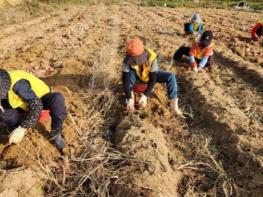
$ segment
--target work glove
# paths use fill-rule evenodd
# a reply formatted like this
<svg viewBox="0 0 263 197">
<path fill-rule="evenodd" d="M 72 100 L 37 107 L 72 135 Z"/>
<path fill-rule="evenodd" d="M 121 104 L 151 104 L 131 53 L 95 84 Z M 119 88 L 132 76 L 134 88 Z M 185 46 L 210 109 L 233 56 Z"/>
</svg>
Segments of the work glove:
<svg viewBox="0 0 263 197">
<path fill-rule="evenodd" d="M 60 132 L 53 131 L 52 136 L 53 136 L 51 140 L 54 141 L 56 148 L 61 151 L 65 148 L 65 143 L 63 137 Z"/>
<path fill-rule="evenodd" d="M 202 67 L 198 67 L 198 72 L 200 72 L 204 69 Z"/>
<path fill-rule="evenodd" d="M 147 96 L 143 94 L 140 98 L 139 103 L 140 106 L 144 108 L 145 106 L 146 108 L 147 102 Z"/>
<path fill-rule="evenodd" d="M 16 144 L 22 141 L 23 138 L 26 132 L 26 129 L 21 127 L 20 125 L 19 127 L 18 127 L 12 131 L 9 137 L 9 144 L 13 144 L 12 143 Z"/>
<path fill-rule="evenodd" d="M 195 67 L 197 66 L 193 67 L 193 71 L 196 73 L 198 73 L 198 71 L 199 71 L 197 67 Z"/>
<path fill-rule="evenodd" d="M 0 109 L 2 112 L 3 113 L 4 113 L 4 109 L 1 103 L 1 99 L 0 101 Z"/>
<path fill-rule="evenodd" d="M 127 109 L 128 112 L 131 112 L 135 111 L 134 103 L 134 99 L 132 98 L 128 99 L 126 99 Z"/>
</svg>

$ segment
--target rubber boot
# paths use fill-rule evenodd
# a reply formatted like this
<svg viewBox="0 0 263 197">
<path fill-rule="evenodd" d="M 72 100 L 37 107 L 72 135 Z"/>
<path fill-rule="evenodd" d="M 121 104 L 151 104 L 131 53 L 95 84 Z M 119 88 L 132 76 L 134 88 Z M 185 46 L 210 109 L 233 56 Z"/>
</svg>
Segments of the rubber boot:
<svg viewBox="0 0 263 197">
<path fill-rule="evenodd" d="M 54 141 L 56 147 L 59 151 L 63 151 L 64 147 L 65 147 L 65 143 L 62 135 L 62 130 L 63 120 L 54 118 L 52 118 L 51 129 L 51 140 Z"/>
<path fill-rule="evenodd" d="M 171 111 L 172 111 L 176 113 L 176 115 L 180 116 L 184 115 L 183 114 L 179 108 L 178 105 L 178 98 L 175 98 L 170 100 L 170 105 Z"/>
</svg>

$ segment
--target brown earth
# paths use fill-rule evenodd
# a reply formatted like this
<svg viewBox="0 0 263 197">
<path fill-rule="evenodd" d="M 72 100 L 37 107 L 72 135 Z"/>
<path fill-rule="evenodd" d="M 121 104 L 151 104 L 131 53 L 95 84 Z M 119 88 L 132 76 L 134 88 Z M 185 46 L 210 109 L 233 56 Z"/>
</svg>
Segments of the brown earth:
<svg viewBox="0 0 263 197">
<path fill-rule="evenodd" d="M 11 24 L 2 25 L 0 33 L 0 66 L 7 69 L 24 69 L 42 78 L 57 91 L 61 92 L 65 95 L 69 114 L 64 126 L 64 132 L 67 146 L 65 155 L 61 155 L 48 140 L 49 135 L 49 122 L 29 131 L 25 139 L 18 145 L 6 146 L 8 133 L 1 132 L 0 141 L 1 173 L 6 174 L 10 169 L 22 166 L 35 170 L 42 181 L 45 196 L 130 196 L 164 197 L 186 196 L 242 196 L 261 197 L 263 192 L 263 77 L 263 57 L 262 43 L 254 43 L 249 40 L 250 30 L 254 22 L 262 18 L 263 14 L 217 9 L 190 9 L 180 8 L 176 9 L 159 7 L 149 8 L 130 5 L 110 6 L 101 4 L 96 6 L 67 6 L 53 13 L 46 13 L 42 16 Z M 125 54 L 125 46 L 128 41 L 136 36 L 141 37 L 147 46 L 157 52 L 161 68 L 176 73 L 178 82 L 180 105 L 187 118 L 180 118 L 169 112 L 164 85 L 156 85 L 146 108 L 129 115 L 125 111 L 124 100 L 120 78 L 120 65 Z M 173 67 L 169 66 L 172 55 L 181 44 L 189 44 L 190 39 L 183 36 L 183 24 L 195 11 L 199 11 L 205 22 L 205 29 L 213 29 L 215 36 L 215 65 L 211 71 L 206 70 L 201 73 L 195 74 L 176 63 Z M 13 13 L 8 12 L 10 19 Z"/>
</svg>

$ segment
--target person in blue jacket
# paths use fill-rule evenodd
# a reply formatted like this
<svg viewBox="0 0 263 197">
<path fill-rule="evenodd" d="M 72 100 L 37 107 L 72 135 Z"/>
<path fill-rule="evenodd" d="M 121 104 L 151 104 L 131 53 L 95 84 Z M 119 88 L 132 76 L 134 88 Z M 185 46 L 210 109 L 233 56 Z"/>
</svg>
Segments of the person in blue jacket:
<svg viewBox="0 0 263 197">
<path fill-rule="evenodd" d="M 190 22 L 189 23 L 185 23 L 184 26 L 184 30 L 186 35 L 193 34 L 202 34 L 203 30 L 203 22 L 200 17 L 200 14 L 199 13 L 195 13 L 192 17 Z"/>
</svg>

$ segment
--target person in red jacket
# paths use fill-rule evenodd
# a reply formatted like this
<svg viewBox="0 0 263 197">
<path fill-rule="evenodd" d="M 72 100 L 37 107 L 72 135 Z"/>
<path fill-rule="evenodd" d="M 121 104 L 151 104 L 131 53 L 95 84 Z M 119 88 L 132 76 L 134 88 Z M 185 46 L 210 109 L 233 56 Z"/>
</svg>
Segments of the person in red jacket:
<svg viewBox="0 0 263 197">
<path fill-rule="evenodd" d="M 262 36 L 263 32 L 263 24 L 262 23 L 258 23 L 253 27 L 252 32 L 252 39 L 255 41 L 259 41 L 261 36 Z"/>
</svg>

